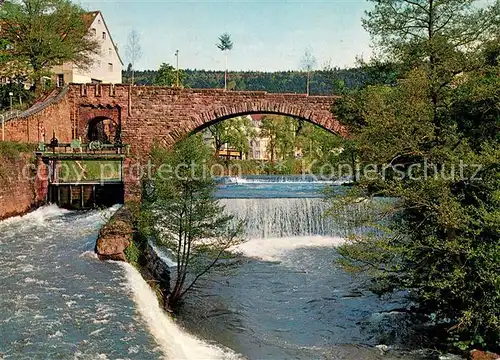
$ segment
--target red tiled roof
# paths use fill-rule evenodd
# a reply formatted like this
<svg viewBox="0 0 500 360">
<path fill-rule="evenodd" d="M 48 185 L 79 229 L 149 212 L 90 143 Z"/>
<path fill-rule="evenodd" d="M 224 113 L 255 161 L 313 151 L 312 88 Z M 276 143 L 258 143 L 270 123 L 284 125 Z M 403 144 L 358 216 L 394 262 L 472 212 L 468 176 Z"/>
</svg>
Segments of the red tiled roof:
<svg viewBox="0 0 500 360">
<path fill-rule="evenodd" d="M 93 12 L 88 12 L 84 14 L 83 15 L 83 19 L 85 24 L 87 28 L 90 28 L 96 17 L 99 15 L 100 11 L 91 11 Z"/>
<path fill-rule="evenodd" d="M 251 120 L 258 121 L 262 121 L 266 116 L 266 114 L 252 114 L 249 116 L 253 119 Z"/>
</svg>

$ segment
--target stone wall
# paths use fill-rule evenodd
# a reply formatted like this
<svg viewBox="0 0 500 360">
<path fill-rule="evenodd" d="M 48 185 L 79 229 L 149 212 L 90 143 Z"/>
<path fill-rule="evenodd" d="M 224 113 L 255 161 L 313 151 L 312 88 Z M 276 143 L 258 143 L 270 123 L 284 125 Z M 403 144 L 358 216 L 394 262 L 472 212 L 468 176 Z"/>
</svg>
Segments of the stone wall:
<svg viewBox="0 0 500 360">
<path fill-rule="evenodd" d="M 222 120 L 237 116 L 258 113 L 276 114 L 292 116 L 311 122 L 332 132 L 347 136 L 347 131 L 330 111 L 336 97 L 330 96 L 309 96 L 302 94 L 273 94 L 265 92 L 227 91 L 220 89 L 180 89 L 168 87 L 118 85 L 103 84 L 71 84 L 61 97 L 27 117 L 10 120 L 5 125 L 6 140 L 13 140 L 36 143 L 43 140 L 44 132 L 46 142 L 50 141 L 54 130 L 59 142 L 69 142 L 73 137 L 88 141 L 89 126 L 104 118 L 112 120 L 115 125 L 120 127 L 122 141 L 130 146 L 131 157 L 126 164 L 126 168 L 135 167 L 143 163 L 148 154 L 152 143 L 158 141 L 166 146 L 170 146 L 187 135 Z M 138 177 L 125 174 L 125 200 L 139 199 L 140 191 Z"/>
<path fill-rule="evenodd" d="M 307 96 L 303 94 L 272 94 L 265 92 L 225 91 L 221 89 L 179 89 L 167 87 L 87 84 L 80 85 L 72 84 L 61 98 L 31 115 L 27 117 L 10 120 L 5 125 L 6 140 L 37 142 L 43 140 L 43 132 L 48 142 L 54 130 L 60 142 L 69 142 L 73 136 L 87 140 L 89 123 L 97 118 L 109 118 L 122 128 L 123 141 L 131 146 L 132 154 L 143 155 L 148 154 L 150 144 L 156 139 L 170 146 L 186 135 L 218 121 L 241 115 L 257 113 L 282 114 L 304 119 L 335 133 L 347 135 L 347 131 L 331 113 L 331 106 L 337 97 L 321 96 Z"/>
<path fill-rule="evenodd" d="M 49 142 L 53 135 L 55 133 L 60 142 L 70 142 L 72 138 L 72 122 L 71 118 L 72 110 L 72 102 L 70 96 L 65 96 L 56 103 L 52 104 L 29 116 L 13 119 L 5 122 L 4 126 L 5 132 L 4 136 L 6 141 L 14 141 L 28 143 L 36 143 L 44 141 L 45 134 L 45 142 Z"/>
<path fill-rule="evenodd" d="M 35 160 L 32 153 L 21 153 L 14 156 L 0 155 L 0 220 L 14 216 L 23 215 L 38 206 L 44 204 L 48 188 L 47 173 L 47 169 L 39 160 Z M 38 176 L 35 170 L 36 165 L 40 166 Z"/>
</svg>

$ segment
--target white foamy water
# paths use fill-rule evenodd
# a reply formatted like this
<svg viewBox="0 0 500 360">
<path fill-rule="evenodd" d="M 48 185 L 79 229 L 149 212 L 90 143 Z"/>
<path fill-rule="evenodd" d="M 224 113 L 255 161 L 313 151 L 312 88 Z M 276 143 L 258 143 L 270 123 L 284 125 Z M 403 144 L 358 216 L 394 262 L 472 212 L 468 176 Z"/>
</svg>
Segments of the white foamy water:
<svg viewBox="0 0 500 360">
<path fill-rule="evenodd" d="M 168 267 L 172 268 L 177 266 L 177 263 L 173 260 L 172 259 L 167 252 L 157 246 L 152 242 L 149 242 L 149 244 L 153 250 L 158 256 Z"/>
<path fill-rule="evenodd" d="M 259 177 L 251 178 L 234 176 L 224 178 L 224 182 L 228 184 L 262 184 L 277 183 L 300 184 L 308 184 L 310 183 L 323 184 L 340 185 L 348 183 L 352 180 L 347 178 L 336 180 L 325 180 L 319 179 L 313 176 L 269 176 L 268 178 L 264 177 Z"/>
<path fill-rule="evenodd" d="M 64 215 L 68 213 L 71 211 L 60 208 L 56 205 L 49 205 L 38 208 L 34 211 L 21 216 L 12 217 L 4 220 L 0 222 L 0 226 L 10 225 L 21 222 L 30 222 L 38 224 L 43 224 L 44 221 L 48 219 Z"/>
<path fill-rule="evenodd" d="M 127 263 L 120 263 L 126 273 L 127 282 L 140 315 L 148 327 L 150 332 L 163 351 L 166 359 L 175 360 L 179 359 L 193 360 L 238 359 L 241 357 L 229 350 L 224 350 L 219 347 L 207 344 L 194 336 L 189 334 L 179 327 L 174 322 L 159 306 L 156 295 L 140 274 L 134 267 Z"/>
<path fill-rule="evenodd" d="M 335 218 L 325 216 L 330 204 L 319 198 L 265 198 L 261 199 L 245 198 L 243 199 L 221 199 L 220 203 L 225 206 L 225 211 L 229 214 L 234 215 L 237 219 L 245 221 L 245 238 L 254 239 L 264 238 L 268 239 L 301 236 L 312 236 L 319 235 L 333 237 L 346 237 L 352 232 L 352 228 L 349 224 L 349 220 L 356 215 L 362 209 L 354 208 L 349 212 L 341 213 Z"/>
<path fill-rule="evenodd" d="M 266 261 L 284 261 L 290 253 L 295 250 L 309 248 L 327 248 L 336 247 L 343 244 L 345 242 L 344 238 L 321 236 L 297 236 L 295 237 L 276 238 L 254 239 L 245 242 L 231 249 L 232 251 L 240 253 L 248 257 L 257 258 Z"/>
<path fill-rule="evenodd" d="M 119 359 L 158 359 L 161 355 L 153 337 L 138 319 L 134 310 L 135 305 L 127 289 L 119 285 L 126 278 L 123 269 L 117 265 L 98 261 L 92 251 L 100 227 L 119 206 L 102 211 L 72 212 L 52 206 L 46 206 L 24 216 L 11 219 L 0 223 L 0 304 L 0 358 L 25 360 L 42 358 L 51 359 L 96 359 L 100 358 Z"/>
</svg>

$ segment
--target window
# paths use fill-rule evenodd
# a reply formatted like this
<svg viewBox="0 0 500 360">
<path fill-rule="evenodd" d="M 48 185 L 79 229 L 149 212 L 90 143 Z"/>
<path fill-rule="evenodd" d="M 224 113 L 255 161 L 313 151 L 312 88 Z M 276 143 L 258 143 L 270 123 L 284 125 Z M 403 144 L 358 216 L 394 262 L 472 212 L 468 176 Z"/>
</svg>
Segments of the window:
<svg viewBox="0 0 500 360">
<path fill-rule="evenodd" d="M 101 24 L 101 20 L 99 18 L 97 22 L 99 24 Z"/>
<path fill-rule="evenodd" d="M 102 39 L 105 40 L 106 40 L 106 32 L 103 32 L 102 35 Z"/>
<path fill-rule="evenodd" d="M 92 78 L 91 81 L 91 83 L 96 84 L 100 84 L 103 82 L 100 80 Z"/>
<path fill-rule="evenodd" d="M 108 53 L 111 57 L 112 53 L 112 48 L 109 48 L 108 51 Z"/>
<path fill-rule="evenodd" d="M 58 74 L 57 77 L 57 87 L 63 87 L 65 83 L 64 80 L 64 74 Z"/>
<path fill-rule="evenodd" d="M 108 63 L 108 69 L 109 71 L 113 71 L 113 64 L 112 63 Z"/>
<path fill-rule="evenodd" d="M 96 36 L 96 29 L 95 28 L 91 28 L 90 31 L 91 35 Z"/>
</svg>

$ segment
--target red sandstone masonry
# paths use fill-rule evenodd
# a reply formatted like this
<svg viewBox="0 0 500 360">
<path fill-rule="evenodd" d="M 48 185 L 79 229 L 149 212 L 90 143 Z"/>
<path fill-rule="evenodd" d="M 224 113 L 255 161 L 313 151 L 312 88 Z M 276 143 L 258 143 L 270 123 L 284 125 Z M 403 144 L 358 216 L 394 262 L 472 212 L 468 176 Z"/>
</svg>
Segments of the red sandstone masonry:
<svg viewBox="0 0 500 360">
<path fill-rule="evenodd" d="M 0 220 L 13 216 L 22 215 L 44 202 L 48 187 L 48 183 L 43 176 L 45 173 L 46 167 L 41 167 L 41 179 L 36 179 L 34 169 L 32 165 L 32 154 L 20 154 L 19 157 L 13 158 L 0 157 Z"/>
<path fill-rule="evenodd" d="M 37 142 L 42 140 L 41 129 L 45 129 L 46 143 L 51 139 L 53 129 L 60 142 L 70 142 L 73 133 L 87 141 L 89 122 L 97 118 L 110 118 L 116 125 L 121 126 L 123 142 L 131 146 L 131 154 L 139 159 L 146 157 L 153 140 L 159 140 L 168 147 L 188 134 L 222 120 L 237 116 L 255 113 L 277 114 L 293 116 L 312 122 L 332 132 L 347 136 L 347 131 L 332 114 L 330 109 L 336 98 L 327 96 L 308 96 L 300 94 L 273 94 L 262 92 L 225 91 L 221 89 L 181 89 L 149 86 L 109 85 L 90 84 L 86 85 L 72 84 L 63 98 L 58 102 L 29 117 L 12 120 L 6 123 L 6 140 L 14 140 L 28 142 Z M 126 195 L 132 193 L 132 186 L 125 180 Z"/>
<path fill-rule="evenodd" d="M 52 137 L 54 131 L 61 142 L 71 142 L 72 124 L 70 117 L 71 111 L 71 104 L 70 100 L 67 96 L 57 103 L 50 105 L 36 114 L 23 118 L 19 118 L 10 120 L 5 123 L 5 141 L 16 141 L 28 143 L 36 143 L 44 140 L 43 135 L 45 132 L 45 141 L 49 142 Z"/>
<path fill-rule="evenodd" d="M 130 87 L 129 85 L 78 85 L 74 84 L 69 86 L 67 94 L 58 102 L 29 117 L 12 120 L 6 123 L 6 140 L 13 140 L 29 142 L 37 142 L 42 140 L 41 131 L 45 131 L 47 142 L 52 136 L 52 131 L 56 130 L 56 135 L 61 142 L 70 142 L 74 130 L 77 138 L 87 139 L 89 122 L 96 118 L 109 118 L 122 128 L 123 141 L 131 145 L 132 154 L 146 155 L 153 140 L 157 139 L 170 146 L 187 134 L 221 120 L 236 116 L 257 113 L 281 114 L 301 118 L 321 126 L 328 130 L 346 136 L 347 132 L 331 113 L 330 109 L 336 98 L 327 96 L 308 96 L 301 94 L 273 94 L 262 92 L 225 91 L 221 89 L 181 89 L 147 86 Z"/>
</svg>

